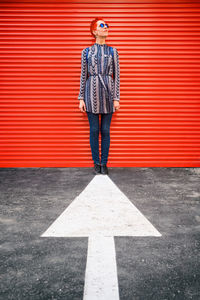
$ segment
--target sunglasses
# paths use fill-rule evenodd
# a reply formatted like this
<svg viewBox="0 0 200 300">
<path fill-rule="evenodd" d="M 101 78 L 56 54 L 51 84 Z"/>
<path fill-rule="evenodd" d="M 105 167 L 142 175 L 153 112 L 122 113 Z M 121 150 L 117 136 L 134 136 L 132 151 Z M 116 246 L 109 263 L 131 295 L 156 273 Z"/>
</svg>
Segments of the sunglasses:
<svg viewBox="0 0 200 300">
<path fill-rule="evenodd" d="M 108 24 L 100 23 L 99 27 L 100 26 L 102 28 L 104 28 L 104 24 L 106 28 L 109 28 L 109 25 Z"/>
</svg>

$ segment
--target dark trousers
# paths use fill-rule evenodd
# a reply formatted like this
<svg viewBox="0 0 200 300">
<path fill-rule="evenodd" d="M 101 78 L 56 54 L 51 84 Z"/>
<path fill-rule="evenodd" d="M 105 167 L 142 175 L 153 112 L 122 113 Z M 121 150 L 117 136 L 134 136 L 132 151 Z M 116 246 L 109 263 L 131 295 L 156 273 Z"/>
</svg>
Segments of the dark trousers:
<svg viewBox="0 0 200 300">
<path fill-rule="evenodd" d="M 101 165 L 106 164 L 108 159 L 109 150 L 110 144 L 110 126 L 113 113 L 112 111 L 111 113 L 105 114 L 100 114 L 101 116 Z M 99 114 L 95 114 L 91 112 L 87 112 L 90 128 L 90 145 L 92 153 L 92 157 L 95 164 L 100 164 L 99 155 Z"/>
</svg>

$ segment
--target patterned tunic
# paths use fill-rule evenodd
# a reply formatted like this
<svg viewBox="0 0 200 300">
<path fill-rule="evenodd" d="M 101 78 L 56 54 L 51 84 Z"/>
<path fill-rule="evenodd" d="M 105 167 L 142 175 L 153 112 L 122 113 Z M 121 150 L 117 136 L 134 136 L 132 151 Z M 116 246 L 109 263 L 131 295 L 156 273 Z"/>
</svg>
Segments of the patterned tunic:
<svg viewBox="0 0 200 300">
<path fill-rule="evenodd" d="M 80 86 L 80 90 L 79 94 L 78 99 L 83 99 L 86 107 L 86 111 L 91 112 L 97 114 L 115 112 L 113 101 L 114 100 L 120 101 L 120 74 L 119 57 L 117 49 L 113 46 L 114 58 L 110 48 L 107 44 L 102 44 L 95 43 L 89 47 L 88 54 L 88 60 L 86 57 L 86 48 L 83 49 L 81 55 L 81 67 Z"/>
</svg>

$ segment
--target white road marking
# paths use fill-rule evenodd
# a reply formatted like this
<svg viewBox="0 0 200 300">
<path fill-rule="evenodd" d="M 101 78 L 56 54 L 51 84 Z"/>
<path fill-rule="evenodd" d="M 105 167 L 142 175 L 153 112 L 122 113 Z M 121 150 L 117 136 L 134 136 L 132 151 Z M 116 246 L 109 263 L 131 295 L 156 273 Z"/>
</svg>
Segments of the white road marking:
<svg viewBox="0 0 200 300">
<path fill-rule="evenodd" d="M 118 280 L 117 273 L 117 269 L 114 238 L 112 237 L 105 237 L 100 235 L 96 236 L 89 237 L 88 246 L 88 250 L 86 270 L 85 276 L 84 295 L 83 300 L 115 300 L 119 299 Z"/>
<path fill-rule="evenodd" d="M 89 237 L 86 273 L 84 292 L 84 300 L 115 300 L 119 299 L 116 258 L 115 255 L 114 236 L 162 236 L 157 230 L 114 183 L 108 175 L 97 174 L 86 187 L 52 224 L 40 237 Z"/>
</svg>

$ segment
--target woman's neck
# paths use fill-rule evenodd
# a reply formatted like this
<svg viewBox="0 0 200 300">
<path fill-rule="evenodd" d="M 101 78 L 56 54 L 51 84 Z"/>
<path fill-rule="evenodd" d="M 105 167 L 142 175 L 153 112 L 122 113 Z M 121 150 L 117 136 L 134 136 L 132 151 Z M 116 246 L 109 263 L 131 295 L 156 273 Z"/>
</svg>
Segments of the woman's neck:
<svg viewBox="0 0 200 300">
<path fill-rule="evenodd" d="M 105 39 L 98 39 L 97 37 L 96 42 L 97 44 L 104 45 L 105 43 Z"/>
</svg>

